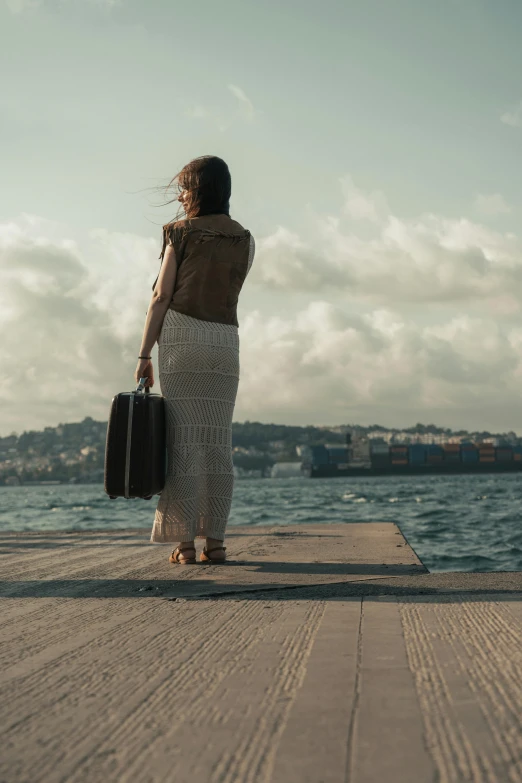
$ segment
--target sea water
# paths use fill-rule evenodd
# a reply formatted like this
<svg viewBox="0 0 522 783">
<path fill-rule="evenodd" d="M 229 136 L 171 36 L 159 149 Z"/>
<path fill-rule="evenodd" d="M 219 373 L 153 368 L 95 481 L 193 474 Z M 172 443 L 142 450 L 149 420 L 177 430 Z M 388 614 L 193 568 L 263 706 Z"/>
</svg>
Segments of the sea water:
<svg viewBox="0 0 522 783">
<path fill-rule="evenodd" d="M 395 522 L 430 571 L 522 571 L 522 475 L 513 474 L 477 475 L 453 476 L 308 479 L 304 478 L 236 479 L 229 525 L 296 525 L 307 523 Z M 141 528 L 151 528 L 158 496 L 148 500 L 119 498 L 112 501 L 105 495 L 102 484 L 0 487 L 0 531 L 54 531 Z M 321 557 L 319 551 L 310 554 L 313 560 Z"/>
</svg>

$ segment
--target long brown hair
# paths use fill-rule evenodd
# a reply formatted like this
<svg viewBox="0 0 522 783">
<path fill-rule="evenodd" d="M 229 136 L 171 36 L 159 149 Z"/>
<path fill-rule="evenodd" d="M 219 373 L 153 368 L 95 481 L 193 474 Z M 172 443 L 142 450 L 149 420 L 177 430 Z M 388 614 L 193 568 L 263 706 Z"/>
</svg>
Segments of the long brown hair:
<svg viewBox="0 0 522 783">
<path fill-rule="evenodd" d="M 226 162 L 217 156 L 206 155 L 193 159 L 187 164 L 175 175 L 164 189 L 167 200 L 162 206 L 173 203 L 178 199 L 179 194 L 183 189 L 187 191 L 186 208 L 182 207 L 172 222 L 179 220 L 184 215 L 189 218 L 218 213 L 229 215 L 231 190 L 231 176 Z M 174 198 L 168 199 L 168 194 L 174 188 L 176 192 Z"/>
</svg>

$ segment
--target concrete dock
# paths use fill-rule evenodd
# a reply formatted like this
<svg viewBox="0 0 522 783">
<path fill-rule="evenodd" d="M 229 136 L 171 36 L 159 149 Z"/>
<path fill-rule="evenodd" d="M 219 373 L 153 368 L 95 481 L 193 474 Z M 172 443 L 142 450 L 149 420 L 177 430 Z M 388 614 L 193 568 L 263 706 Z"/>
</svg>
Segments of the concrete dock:
<svg viewBox="0 0 522 783">
<path fill-rule="evenodd" d="M 362 524 L 230 528 L 227 540 L 228 565 L 172 566 L 167 561 L 172 547 L 148 544 L 149 530 L 93 533 L 0 534 L 0 783 L 372 783 L 522 783 L 522 573 L 429 574 L 395 524 Z"/>
</svg>

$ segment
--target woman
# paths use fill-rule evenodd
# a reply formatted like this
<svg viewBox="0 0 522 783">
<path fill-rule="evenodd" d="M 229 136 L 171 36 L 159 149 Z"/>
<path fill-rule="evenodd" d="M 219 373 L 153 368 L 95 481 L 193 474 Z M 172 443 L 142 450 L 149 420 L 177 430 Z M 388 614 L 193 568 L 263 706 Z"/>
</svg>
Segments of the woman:
<svg viewBox="0 0 522 783">
<path fill-rule="evenodd" d="M 163 226 L 162 262 L 148 309 L 135 380 L 146 376 L 148 386 L 154 386 L 154 377 L 150 354 L 153 345 L 158 341 L 160 389 L 166 404 L 168 466 L 165 486 L 159 498 L 151 536 L 151 542 L 178 542 L 169 559 L 171 563 L 196 563 L 195 538 L 206 538 L 206 544 L 200 556 L 202 562 L 224 562 L 226 556 L 223 544 L 231 505 L 234 481 L 232 454 L 232 421 L 239 379 L 239 342 L 237 312 L 238 296 L 252 263 L 255 251 L 254 238 L 230 214 L 231 177 L 226 163 L 216 156 L 203 156 L 190 162 L 170 182 L 167 189 L 176 181 L 185 217 Z"/>
</svg>

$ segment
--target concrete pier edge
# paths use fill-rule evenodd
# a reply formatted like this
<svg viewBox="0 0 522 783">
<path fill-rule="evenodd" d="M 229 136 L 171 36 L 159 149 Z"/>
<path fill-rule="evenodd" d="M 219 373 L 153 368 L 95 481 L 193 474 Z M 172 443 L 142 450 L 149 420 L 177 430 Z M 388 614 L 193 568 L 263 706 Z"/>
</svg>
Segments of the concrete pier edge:
<svg viewBox="0 0 522 783">
<path fill-rule="evenodd" d="M 199 783 L 358 783 L 384 780 L 394 783 L 482 781 L 504 783 L 522 781 L 522 574 L 517 572 L 429 573 L 399 528 L 391 523 L 230 527 L 227 539 L 229 565 L 171 566 L 167 560 L 171 547 L 148 544 L 149 530 L 0 534 L 0 714 L 3 742 L 0 758 L 0 780 L 10 783 L 74 781 L 169 781 Z"/>
</svg>

